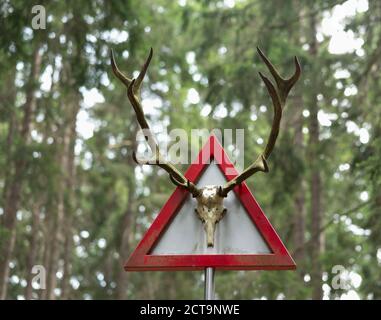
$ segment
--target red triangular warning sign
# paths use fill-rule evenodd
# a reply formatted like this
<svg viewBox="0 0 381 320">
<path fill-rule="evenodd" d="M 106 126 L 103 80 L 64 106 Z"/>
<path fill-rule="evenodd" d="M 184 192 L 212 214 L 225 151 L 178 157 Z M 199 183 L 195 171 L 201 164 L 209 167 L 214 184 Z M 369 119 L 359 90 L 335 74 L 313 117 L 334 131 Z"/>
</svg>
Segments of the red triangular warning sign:
<svg viewBox="0 0 381 320">
<path fill-rule="evenodd" d="M 183 270 L 199 270 L 209 267 L 227 270 L 284 270 L 297 268 L 295 263 L 248 188 L 244 181 L 226 198 L 228 211 L 223 219 L 218 223 L 216 233 L 216 244 L 214 248 L 205 247 L 204 230 L 194 211 L 195 204 L 187 191 L 180 187 L 176 188 L 124 266 L 126 271 Z M 195 183 L 216 184 L 231 180 L 238 174 L 221 145 L 215 136 L 211 135 L 194 162 L 190 166 L 185 174 L 186 178 Z M 212 166 L 220 170 L 212 171 Z"/>
</svg>

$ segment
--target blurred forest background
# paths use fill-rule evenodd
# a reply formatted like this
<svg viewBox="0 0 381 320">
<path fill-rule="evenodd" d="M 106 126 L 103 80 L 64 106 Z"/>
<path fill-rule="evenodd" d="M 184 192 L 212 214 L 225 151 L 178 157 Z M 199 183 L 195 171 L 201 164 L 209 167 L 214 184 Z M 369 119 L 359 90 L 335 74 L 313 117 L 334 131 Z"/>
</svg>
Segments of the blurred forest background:
<svg viewBox="0 0 381 320">
<path fill-rule="evenodd" d="M 47 10 L 46 30 L 32 30 L 32 2 L 1 0 L 0 5 L 0 193 L 0 299 L 199 299 L 203 297 L 203 272 L 165 272 L 125 273 L 121 267 L 175 187 L 161 170 L 136 166 L 131 159 L 138 127 L 124 87 L 112 74 L 109 56 L 110 48 L 114 49 L 121 69 L 127 74 L 136 74 L 152 46 L 155 53 L 143 89 L 143 106 L 154 131 L 183 127 L 188 132 L 196 128 L 245 128 L 245 165 L 249 164 L 261 151 L 270 129 L 273 112 L 270 100 L 257 72 L 268 72 L 255 51 L 258 44 L 285 77 L 293 71 L 293 55 L 299 56 L 303 75 L 290 95 L 277 145 L 269 162 L 271 171 L 248 180 L 248 184 L 298 265 L 297 271 L 216 272 L 216 292 L 219 299 L 331 299 L 346 298 L 381 299 L 381 80 L 381 0 L 316 1 L 218 0 L 39 1 Z M 47 287 L 43 291 L 31 283 L 33 265 L 43 265 L 47 272 Z M 341 276 L 348 286 L 334 290 L 335 275 L 331 268 L 341 264 L 346 270 Z"/>
</svg>

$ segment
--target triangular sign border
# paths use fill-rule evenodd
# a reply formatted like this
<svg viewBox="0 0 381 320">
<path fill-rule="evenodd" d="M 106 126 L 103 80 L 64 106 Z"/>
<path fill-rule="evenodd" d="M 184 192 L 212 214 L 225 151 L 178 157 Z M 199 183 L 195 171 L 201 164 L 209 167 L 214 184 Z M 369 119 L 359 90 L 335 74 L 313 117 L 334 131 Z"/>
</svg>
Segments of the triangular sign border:
<svg viewBox="0 0 381 320">
<path fill-rule="evenodd" d="M 125 271 L 153 271 L 200 270 L 210 267 L 222 270 L 281 270 L 296 269 L 296 265 L 289 253 L 247 186 L 244 181 L 242 184 L 234 188 L 234 192 L 245 208 L 248 214 L 272 252 L 268 254 L 203 254 L 181 255 L 153 255 L 149 254 L 164 231 L 183 204 L 189 193 L 181 187 L 177 187 L 165 204 L 152 224 L 146 232 L 142 239 L 127 261 L 124 267 Z M 208 160 L 214 160 L 228 181 L 234 178 L 238 173 L 229 159 L 225 151 L 216 137 L 211 135 L 193 163 L 189 167 L 185 174 L 186 178 L 193 182 L 197 182 L 208 165 Z"/>
</svg>

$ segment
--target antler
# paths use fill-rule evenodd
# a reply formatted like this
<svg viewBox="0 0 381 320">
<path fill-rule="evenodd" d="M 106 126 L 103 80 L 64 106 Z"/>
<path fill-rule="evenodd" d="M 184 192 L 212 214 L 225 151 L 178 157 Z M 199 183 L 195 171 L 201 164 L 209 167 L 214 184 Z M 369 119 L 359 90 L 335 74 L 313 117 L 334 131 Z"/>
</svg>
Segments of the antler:
<svg viewBox="0 0 381 320">
<path fill-rule="evenodd" d="M 130 79 L 121 72 L 117 66 L 114 57 L 113 50 L 111 50 L 111 63 L 113 71 L 116 76 L 127 88 L 127 94 L 134 110 L 139 124 L 144 134 L 146 140 L 155 155 L 155 161 L 140 162 L 137 159 L 135 151 L 133 153 L 133 160 L 139 164 L 157 165 L 166 171 L 169 175 L 171 180 L 174 184 L 186 188 L 195 198 L 200 194 L 200 190 L 179 171 L 178 171 L 174 165 L 164 160 L 160 154 L 159 147 L 154 137 L 146 120 L 143 109 L 140 102 L 140 97 L 141 85 L 153 55 L 153 49 L 151 48 L 148 56 L 137 78 L 135 79 Z"/>
<path fill-rule="evenodd" d="M 275 80 L 276 88 L 270 80 L 259 71 L 259 74 L 265 85 L 273 102 L 274 114 L 273 122 L 270 134 L 264 151 L 254 162 L 254 163 L 247 168 L 239 175 L 227 183 L 220 191 L 220 195 L 226 197 L 229 192 L 236 186 L 257 172 L 261 171 L 264 172 L 269 172 L 268 166 L 266 161 L 274 148 L 279 132 L 281 118 L 283 109 L 288 95 L 291 89 L 300 77 L 301 72 L 301 68 L 297 57 L 294 58 L 295 70 L 293 76 L 288 79 L 283 79 L 269 60 L 257 46 L 257 51 L 266 65 Z"/>
</svg>

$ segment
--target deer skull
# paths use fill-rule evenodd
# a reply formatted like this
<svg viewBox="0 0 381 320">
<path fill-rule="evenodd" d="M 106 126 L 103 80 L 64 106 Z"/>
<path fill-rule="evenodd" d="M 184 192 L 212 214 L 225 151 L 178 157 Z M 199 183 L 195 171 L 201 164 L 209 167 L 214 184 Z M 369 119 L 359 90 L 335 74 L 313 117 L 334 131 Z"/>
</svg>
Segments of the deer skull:
<svg viewBox="0 0 381 320">
<path fill-rule="evenodd" d="M 222 219 L 225 214 L 227 210 L 223 205 L 223 201 L 224 197 L 220 195 L 219 189 L 222 188 L 211 184 L 211 186 L 206 186 L 200 189 L 200 194 L 196 197 L 197 203 L 197 207 L 194 209 L 202 223 L 203 223 L 207 238 L 207 247 L 214 247 L 214 235 L 217 223 Z"/>
<path fill-rule="evenodd" d="M 137 160 L 135 153 L 133 153 L 134 160 L 140 164 L 156 165 L 163 169 L 168 173 L 171 180 L 175 185 L 182 187 L 192 194 L 197 201 L 196 213 L 203 223 L 207 238 L 207 243 L 208 247 L 213 247 L 214 243 L 214 236 L 216 225 L 223 217 L 227 210 L 223 205 L 223 199 L 238 185 L 257 172 L 268 172 L 267 160 L 275 145 L 276 140 L 278 136 L 283 109 L 285 105 L 286 99 L 291 89 L 297 81 L 301 72 L 300 64 L 295 56 L 294 60 L 295 66 L 295 73 L 288 79 L 282 78 L 268 59 L 259 48 L 257 48 L 260 56 L 266 65 L 275 80 L 275 85 L 265 76 L 261 73 L 259 73 L 272 100 L 274 109 L 274 116 L 271 131 L 266 145 L 264 150 L 252 164 L 236 177 L 228 182 L 223 186 L 208 186 L 201 188 L 197 188 L 195 184 L 189 180 L 171 163 L 164 160 L 159 151 L 159 147 L 153 136 L 145 117 L 143 109 L 140 101 L 141 85 L 152 57 L 153 51 L 151 49 L 147 59 L 141 69 L 140 73 L 136 79 L 129 78 L 120 71 L 116 64 L 112 50 L 111 52 L 111 63 L 113 71 L 117 78 L 128 88 L 127 93 L 129 99 L 134 110 L 139 124 L 145 134 L 146 139 L 155 156 L 154 161 L 145 162 L 141 162 Z"/>
</svg>

